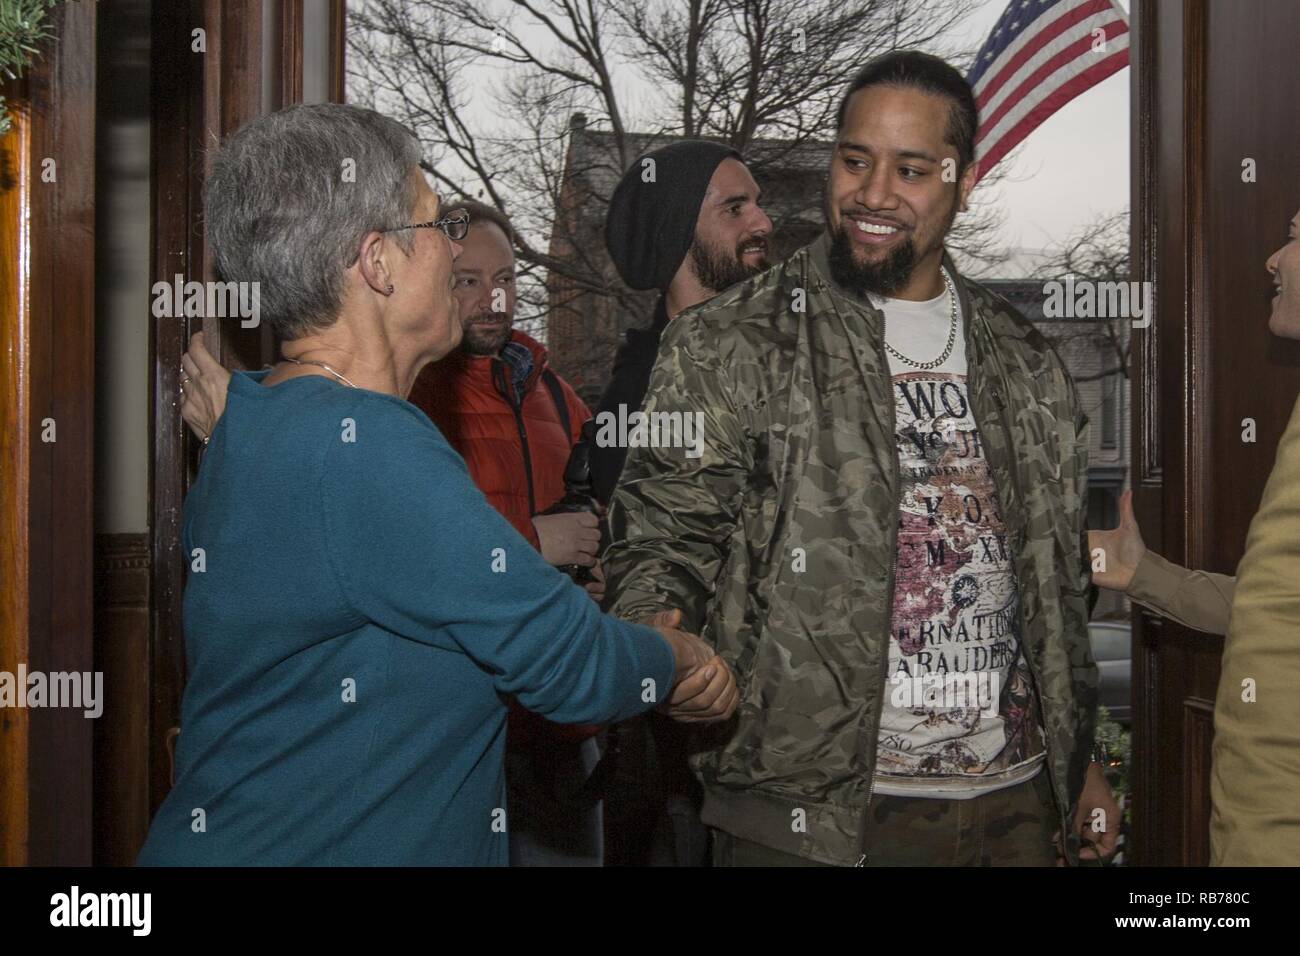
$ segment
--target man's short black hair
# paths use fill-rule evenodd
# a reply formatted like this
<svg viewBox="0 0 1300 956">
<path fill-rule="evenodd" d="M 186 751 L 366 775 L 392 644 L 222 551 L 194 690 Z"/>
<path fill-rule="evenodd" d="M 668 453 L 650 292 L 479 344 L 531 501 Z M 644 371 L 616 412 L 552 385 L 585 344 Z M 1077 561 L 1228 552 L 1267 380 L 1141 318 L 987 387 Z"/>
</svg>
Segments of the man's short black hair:
<svg viewBox="0 0 1300 956">
<path fill-rule="evenodd" d="M 957 150 L 959 162 L 959 176 L 974 160 L 974 146 L 978 125 L 978 110 L 971 86 L 957 70 L 941 58 L 914 50 L 902 50 L 888 53 L 870 60 L 855 76 L 846 91 L 839 107 L 836 124 L 837 132 L 842 128 L 849 99 L 854 93 L 868 86 L 885 85 L 915 89 L 927 93 L 948 98 L 950 102 L 949 119 L 944 139 Z"/>
</svg>

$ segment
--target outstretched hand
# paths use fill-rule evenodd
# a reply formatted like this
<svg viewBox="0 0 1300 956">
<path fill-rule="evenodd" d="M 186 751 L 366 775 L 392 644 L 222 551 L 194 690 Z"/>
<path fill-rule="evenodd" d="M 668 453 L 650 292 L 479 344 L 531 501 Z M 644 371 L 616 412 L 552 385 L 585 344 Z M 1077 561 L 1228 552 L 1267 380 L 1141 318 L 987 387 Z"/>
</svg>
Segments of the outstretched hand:
<svg viewBox="0 0 1300 956">
<path fill-rule="evenodd" d="M 682 723 L 708 723 L 722 721 L 730 718 L 739 702 L 739 693 L 734 674 L 726 662 L 698 637 L 678 629 L 682 619 L 680 610 L 658 612 L 642 622 L 656 628 L 673 649 L 676 665 L 674 684 L 669 699 L 657 709 Z"/>
<path fill-rule="evenodd" d="M 1137 567 L 1147 550 L 1134 514 L 1132 504 L 1132 490 L 1123 492 L 1120 499 L 1120 522 L 1117 528 L 1106 531 L 1088 531 L 1088 544 L 1091 558 L 1099 548 L 1103 552 L 1104 570 L 1092 572 L 1092 581 L 1099 586 L 1124 593 L 1128 589 Z"/>
</svg>

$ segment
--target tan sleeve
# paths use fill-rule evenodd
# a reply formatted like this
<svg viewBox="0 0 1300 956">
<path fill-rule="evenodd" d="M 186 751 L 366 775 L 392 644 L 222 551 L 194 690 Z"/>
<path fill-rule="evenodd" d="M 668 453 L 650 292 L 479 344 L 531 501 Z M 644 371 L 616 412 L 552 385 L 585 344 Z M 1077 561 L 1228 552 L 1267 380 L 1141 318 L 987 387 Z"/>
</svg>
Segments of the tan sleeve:
<svg viewBox="0 0 1300 956">
<path fill-rule="evenodd" d="M 1148 550 L 1138 565 L 1126 594 L 1131 600 L 1161 616 L 1193 629 L 1216 634 L 1224 634 L 1228 631 L 1230 613 L 1234 598 L 1236 579 L 1232 576 L 1186 569 Z"/>
<path fill-rule="evenodd" d="M 1230 628 L 1225 641 L 1215 712 L 1212 777 L 1211 863 L 1225 866 L 1300 865 L 1300 405 L 1298 401 L 1282 441 L 1258 511 L 1251 524 L 1242 561 Z"/>
</svg>

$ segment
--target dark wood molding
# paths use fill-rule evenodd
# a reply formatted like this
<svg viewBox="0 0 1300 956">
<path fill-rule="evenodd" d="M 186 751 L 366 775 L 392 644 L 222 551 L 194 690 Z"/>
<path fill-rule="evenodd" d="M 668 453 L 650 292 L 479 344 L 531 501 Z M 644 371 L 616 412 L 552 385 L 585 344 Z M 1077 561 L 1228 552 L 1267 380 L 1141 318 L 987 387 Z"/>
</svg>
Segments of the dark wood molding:
<svg viewBox="0 0 1300 956">
<path fill-rule="evenodd" d="M 209 28 L 210 50 L 215 49 L 216 55 L 206 58 L 203 76 L 202 121 L 203 165 L 200 184 L 206 177 L 214 151 L 211 147 L 263 112 L 263 59 L 267 38 L 262 34 L 262 0 L 202 0 Z M 275 351 L 269 326 L 262 324 L 255 328 L 242 328 L 239 323 L 208 317 L 202 323 L 208 343 L 217 343 L 216 355 L 227 368 L 254 369 L 263 367 Z M 215 279 L 215 274 L 203 245 L 203 279 Z M 201 219 L 193 220 L 194 231 L 201 233 Z"/>
<path fill-rule="evenodd" d="M 330 76 L 329 81 L 330 101 L 341 103 L 346 102 L 346 23 L 347 17 L 346 0 L 330 0 Z"/>
<path fill-rule="evenodd" d="M 148 572 L 151 566 L 150 539 L 148 533 L 119 533 L 115 534 L 97 534 L 95 540 L 96 608 L 137 607 L 148 601 L 148 578 L 139 579 L 137 572 Z"/>
<path fill-rule="evenodd" d="M 1212 451 L 1208 405 L 1214 389 L 1206 348 L 1210 338 L 1210 314 L 1206 275 L 1206 201 L 1204 179 L 1206 170 L 1207 28 L 1206 0 L 1184 0 L 1184 160 L 1184 201 L 1183 238 L 1184 316 L 1181 366 L 1187 379 L 1199 387 L 1184 390 L 1185 403 L 1182 418 L 1183 433 L 1181 443 L 1183 500 L 1180 509 L 1183 528 L 1182 563 L 1188 567 L 1204 567 L 1207 535 L 1206 509 L 1200 506 L 1212 499 L 1206 485 L 1206 464 Z"/>
<path fill-rule="evenodd" d="M 153 459 L 150 474 L 149 514 L 152 532 L 150 566 L 151 631 L 149 653 L 149 689 L 148 763 L 150 814 L 154 813 L 170 789 L 165 740 L 166 729 L 178 723 L 185 668 L 180 614 L 185 571 L 180 546 L 180 519 L 195 454 L 178 413 L 179 368 L 192 325 L 197 332 L 199 320 L 159 318 L 153 320 L 151 342 L 153 377 L 150 424 Z M 203 167 L 203 79 L 208 57 L 191 52 L 191 29 L 203 24 L 210 52 L 217 39 L 204 18 L 205 0 L 183 0 L 175 4 L 153 4 L 151 82 L 153 113 L 151 125 L 153 250 L 151 268 L 153 281 L 171 281 L 176 274 L 199 279 L 204 273 L 204 249 L 199 221 Z"/>
<path fill-rule="evenodd" d="M 219 57 L 215 65 L 217 75 L 204 77 L 210 81 L 205 89 L 209 104 L 215 100 L 217 108 L 206 113 L 206 132 L 219 141 L 262 112 L 262 61 L 263 57 L 262 0 L 208 0 L 209 7 L 219 9 Z"/>
<path fill-rule="evenodd" d="M 1164 293 L 1161 255 L 1169 255 L 1160 235 L 1163 175 L 1178 175 L 1163 165 L 1167 139 L 1161 127 L 1163 80 L 1170 68 L 1161 58 L 1174 17 L 1162 17 L 1158 3 L 1135 3 L 1131 17 L 1130 73 L 1132 155 L 1131 262 L 1137 278 L 1155 283 L 1154 312 L 1149 328 L 1132 332 L 1132 423 L 1135 439 L 1130 456 L 1134 507 L 1149 542 L 1158 549 L 1162 544 L 1164 463 L 1161 436 L 1165 406 L 1162 393 L 1161 349 L 1179 325 L 1178 298 Z M 1132 647 L 1133 774 L 1132 861 L 1137 866 L 1156 860 L 1155 846 L 1160 837 L 1151 825 L 1159 792 L 1158 760 L 1151 744 L 1154 729 L 1159 727 L 1160 659 L 1159 648 L 1164 635 L 1163 621 L 1134 604 Z"/>
<path fill-rule="evenodd" d="M 303 0 L 281 0 L 281 22 L 280 53 L 281 73 L 280 106 L 302 103 L 303 97 Z"/>
<path fill-rule="evenodd" d="M 1157 843 L 1159 835 L 1149 822 L 1153 820 L 1159 792 L 1159 766 L 1154 745 L 1154 731 L 1160 727 L 1160 706 L 1162 688 L 1160 651 L 1165 621 L 1135 606 L 1134 621 L 1135 627 L 1131 641 L 1132 696 L 1131 711 L 1133 715 L 1131 757 L 1133 766 L 1131 781 L 1133 796 L 1132 835 L 1133 851 L 1130 859 L 1133 865 L 1151 865 L 1158 860 Z"/>
<path fill-rule="evenodd" d="M 1184 700 L 1182 720 L 1183 812 L 1182 866 L 1208 866 L 1210 859 L 1209 829 L 1211 806 L 1211 766 L 1214 731 L 1214 701 L 1190 696 Z"/>
<path fill-rule="evenodd" d="M 264 38 L 260 0 L 182 0 L 176 4 L 154 4 L 152 40 L 153 146 L 153 279 L 169 281 L 178 273 L 189 279 L 214 279 L 202 227 L 202 189 L 216 144 L 262 111 Z M 155 811 L 171 787 L 167 735 L 178 724 L 184 683 L 184 654 L 180 611 L 187 558 L 182 552 L 181 525 L 184 498 L 197 467 L 199 447 L 180 420 L 178 400 L 180 362 L 191 332 L 203 330 L 210 349 L 229 368 L 259 368 L 271 357 L 273 345 L 268 326 L 243 330 L 237 322 L 208 317 L 201 319 L 154 319 L 152 340 L 154 375 L 151 417 L 150 521 L 153 530 L 150 591 L 153 612 L 150 658 L 149 780 L 151 813 Z M 191 53 L 190 33 L 198 24 L 206 31 L 207 54 Z"/>
<path fill-rule="evenodd" d="M 1156 3 L 1138 3 L 1132 12 L 1130 56 L 1131 140 L 1131 265 L 1134 280 L 1154 282 L 1158 275 L 1159 238 L 1156 202 L 1148 200 L 1159 193 L 1158 139 L 1159 101 L 1156 95 L 1155 74 L 1159 13 Z M 1132 389 L 1132 428 L 1141 439 L 1133 444 L 1133 484 L 1142 487 L 1159 486 L 1163 476 L 1160 437 L 1160 406 L 1158 389 L 1149 387 Z M 1131 340 L 1130 371 L 1133 381 L 1144 383 L 1160 382 L 1159 351 L 1162 305 L 1158 294 L 1154 298 L 1154 309 L 1147 329 L 1134 329 Z"/>
<path fill-rule="evenodd" d="M 97 556 L 96 565 L 97 572 L 115 573 L 149 567 L 150 561 L 149 546 L 149 535 L 143 531 L 138 533 L 123 533 L 97 534 L 95 539 Z M 129 602 L 134 606 L 134 599 Z"/>
<path fill-rule="evenodd" d="M 1269 290 L 1263 263 L 1281 238 L 1269 225 L 1295 212 L 1294 171 L 1300 161 L 1300 142 L 1272 120 L 1300 101 L 1300 68 L 1288 43 L 1300 30 L 1300 8 L 1283 0 L 1238 4 L 1225 0 L 1174 0 L 1133 4 L 1134 188 L 1133 254 L 1136 274 L 1156 284 L 1154 326 L 1137 336 L 1134 349 L 1135 507 L 1148 547 L 1186 566 L 1231 574 L 1241 557 L 1250 523 L 1274 461 L 1274 450 L 1300 386 L 1300 346 L 1268 335 Z M 1210 738 L 1223 639 L 1135 611 L 1133 646 L 1134 863 L 1141 865 L 1201 864 L 1208 861 Z M 1241 442 L 1241 422 L 1248 417 L 1257 420 L 1256 442 Z M 1257 176 L 1242 175 L 1246 159 L 1255 160 Z"/>
<path fill-rule="evenodd" d="M 95 540 L 96 587 L 95 592 L 95 668 L 104 674 L 104 712 L 95 725 L 94 823 L 94 860 L 97 865 L 122 866 L 132 865 L 146 836 L 151 815 L 149 787 L 149 671 L 140 664 L 149 659 L 151 541 L 148 533 L 98 534 Z"/>
</svg>

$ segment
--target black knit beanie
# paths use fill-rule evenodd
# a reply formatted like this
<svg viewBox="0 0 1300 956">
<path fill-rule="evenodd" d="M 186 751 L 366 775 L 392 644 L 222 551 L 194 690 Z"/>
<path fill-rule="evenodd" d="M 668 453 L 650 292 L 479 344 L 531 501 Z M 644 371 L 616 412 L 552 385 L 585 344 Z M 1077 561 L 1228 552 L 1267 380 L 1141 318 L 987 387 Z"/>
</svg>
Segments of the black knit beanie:
<svg viewBox="0 0 1300 956">
<path fill-rule="evenodd" d="M 701 140 L 682 140 L 646 153 L 630 166 L 614 191 L 606 219 L 605 238 L 609 254 L 622 279 L 632 290 L 666 289 L 690 249 L 703 198 L 712 175 L 723 160 L 730 157 L 743 161 L 741 154 L 729 146 Z M 654 159 L 654 181 L 645 182 L 646 159 Z"/>
</svg>

